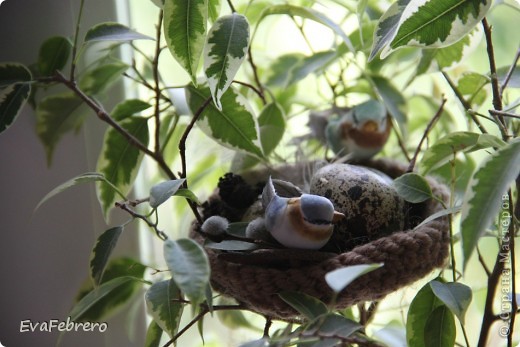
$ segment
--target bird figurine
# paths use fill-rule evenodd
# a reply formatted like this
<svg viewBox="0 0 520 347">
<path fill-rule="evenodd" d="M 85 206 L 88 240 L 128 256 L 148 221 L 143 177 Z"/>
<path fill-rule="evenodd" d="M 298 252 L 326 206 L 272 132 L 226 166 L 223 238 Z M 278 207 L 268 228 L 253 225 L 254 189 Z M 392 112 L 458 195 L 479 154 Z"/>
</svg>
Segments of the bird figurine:
<svg viewBox="0 0 520 347">
<path fill-rule="evenodd" d="M 331 201 L 324 197 L 316 195 L 304 194 L 298 197 L 280 197 L 276 192 L 271 178 L 269 178 L 262 194 L 262 203 L 265 209 L 264 220 L 266 230 L 280 243 L 288 248 L 309 249 L 318 249 L 322 247 L 327 243 L 331 236 L 333 231 L 333 223 L 337 222 L 345 217 L 342 213 L 336 212 Z"/>
<path fill-rule="evenodd" d="M 363 159 L 369 159 L 380 151 L 388 139 L 391 127 L 390 120 L 385 107 L 381 102 L 374 100 L 370 100 L 356 106 L 340 115 L 339 119 L 329 121 L 325 130 L 326 139 L 328 144 L 336 155 L 356 160 Z"/>
</svg>

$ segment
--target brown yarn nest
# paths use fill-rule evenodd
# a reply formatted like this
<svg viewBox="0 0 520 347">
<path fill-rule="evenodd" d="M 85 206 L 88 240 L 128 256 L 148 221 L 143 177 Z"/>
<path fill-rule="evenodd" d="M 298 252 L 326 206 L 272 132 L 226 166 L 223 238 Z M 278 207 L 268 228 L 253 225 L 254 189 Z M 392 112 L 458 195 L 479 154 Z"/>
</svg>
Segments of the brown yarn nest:
<svg viewBox="0 0 520 347">
<path fill-rule="evenodd" d="M 325 281 L 325 273 L 347 266 L 361 264 L 384 263 L 383 267 L 360 277 L 350 284 L 336 299 L 335 308 L 345 308 L 361 302 L 379 300 L 388 294 L 402 287 L 410 284 L 431 273 L 433 269 L 443 266 L 449 253 L 449 227 L 447 217 L 442 217 L 415 228 L 425 218 L 442 209 L 441 203 L 432 199 L 426 202 L 410 206 L 407 230 L 399 231 L 355 247 L 340 254 L 305 250 L 273 249 L 260 249 L 246 253 L 224 252 L 211 249 L 207 249 L 211 267 L 211 282 L 214 289 L 235 299 L 249 309 L 276 319 L 293 320 L 298 317 L 298 313 L 279 297 L 279 293 L 286 291 L 297 291 L 317 298 L 327 303 L 331 301 L 333 293 Z M 268 175 L 298 184 L 298 179 L 294 179 L 293 173 L 303 171 L 301 166 L 288 166 L 273 170 L 256 171 L 243 176 L 250 184 L 264 181 Z M 388 160 L 372 160 L 362 164 L 382 171 L 394 179 L 406 172 L 404 165 Z M 449 192 L 447 188 L 429 176 L 428 181 L 435 195 L 447 201 Z M 215 209 L 208 208 L 217 204 L 220 198 L 217 191 L 209 200 L 204 211 L 205 218 L 216 213 Z M 190 236 L 203 244 L 203 239 L 197 230 L 200 226 L 194 223 Z"/>
</svg>

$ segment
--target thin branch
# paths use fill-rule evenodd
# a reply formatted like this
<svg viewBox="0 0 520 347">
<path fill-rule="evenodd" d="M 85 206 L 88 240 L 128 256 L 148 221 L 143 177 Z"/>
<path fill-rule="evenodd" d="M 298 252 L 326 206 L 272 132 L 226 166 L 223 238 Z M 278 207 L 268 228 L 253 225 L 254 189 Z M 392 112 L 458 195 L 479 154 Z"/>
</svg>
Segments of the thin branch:
<svg viewBox="0 0 520 347">
<path fill-rule="evenodd" d="M 259 89 L 252 85 L 243 81 L 233 80 L 232 83 L 240 84 L 241 85 L 251 89 L 252 90 L 260 97 L 264 105 L 267 103 L 262 91 L 259 90 Z"/>
<path fill-rule="evenodd" d="M 251 43 L 248 48 L 248 61 L 252 69 L 255 82 L 258 88 L 259 89 L 254 89 L 255 91 L 258 90 L 257 94 L 259 95 L 265 106 L 266 102 L 264 89 L 259 77 L 258 73 L 258 69 L 255 63 L 254 62 L 252 53 L 251 48 Z"/>
<path fill-rule="evenodd" d="M 490 68 L 491 80 L 492 91 L 493 97 L 493 105 L 495 110 L 502 110 L 502 103 L 499 83 L 498 82 L 497 72 L 495 60 L 494 51 L 492 40 L 491 28 L 488 23 L 486 18 L 484 16 L 482 23 L 484 30 L 486 41 L 487 51 Z M 504 119 L 501 119 L 502 124 Z"/>
<path fill-rule="evenodd" d="M 490 114 L 504 117 L 508 117 L 518 119 L 520 119 L 520 115 L 514 113 L 502 111 L 494 110 L 488 110 L 488 111 Z"/>
<path fill-rule="evenodd" d="M 231 11 L 233 12 L 231 13 L 235 13 L 237 12 L 231 0 L 227 0 L 228 6 L 229 6 Z"/>
<path fill-rule="evenodd" d="M 269 333 L 272 323 L 272 318 L 266 316 L 266 321 L 264 326 L 263 335 L 264 338 L 270 336 Z"/>
<path fill-rule="evenodd" d="M 157 223 L 153 223 L 145 216 L 136 212 L 129 207 L 127 202 L 116 202 L 116 207 L 120 208 L 128 213 L 134 218 L 143 220 L 150 228 L 154 229 L 154 230 L 159 238 L 164 241 L 168 239 L 167 235 L 162 231 L 157 228 Z"/>
<path fill-rule="evenodd" d="M 181 178 L 185 178 L 187 173 L 186 154 L 186 143 L 188 136 L 192 129 L 204 110 L 210 103 L 212 101 L 212 97 L 210 95 L 205 101 L 199 108 L 195 113 L 191 121 L 185 130 L 179 142 L 179 146 L 178 146 L 180 154 L 181 160 L 182 170 L 180 176 Z"/>
<path fill-rule="evenodd" d="M 434 125 L 443 113 L 444 107 L 447 100 L 443 97 L 441 104 L 433 117 L 428 124 L 419 143 L 411 160 L 408 167 L 407 172 L 413 172 L 416 162 L 418 156 L 422 147 L 423 142 L 424 142 Z"/>
<path fill-rule="evenodd" d="M 161 39 L 161 30 L 163 18 L 163 10 L 160 10 L 158 22 L 156 30 L 156 41 L 155 54 L 154 59 L 152 64 L 153 70 L 154 87 L 155 97 L 154 117 L 155 121 L 155 148 L 154 150 L 156 154 L 161 154 L 160 135 L 161 126 L 160 111 L 160 101 L 162 96 L 162 92 L 160 86 L 160 81 L 158 68 L 161 49 L 160 43 Z"/>
<path fill-rule="evenodd" d="M 85 0 L 81 0 L 79 12 L 74 35 L 74 39 L 72 49 L 71 57 L 70 78 L 71 81 L 74 81 L 75 79 L 76 59 L 77 57 L 77 47 L 79 35 L 80 25 L 81 22 L 84 5 Z"/>
<path fill-rule="evenodd" d="M 477 126 L 482 133 L 488 133 L 488 132 L 483 125 L 478 119 L 474 113 L 470 104 L 466 101 L 464 97 L 460 92 L 457 87 L 451 79 L 446 72 L 442 71 L 442 74 L 447 82 L 459 101 L 462 105 L 471 118 L 472 120 Z"/>
<path fill-rule="evenodd" d="M 483 257 L 478 246 L 475 248 L 477 249 L 478 259 L 485 272 L 487 276 L 487 277 L 491 276 L 491 272 L 487 266 Z"/>
<path fill-rule="evenodd" d="M 505 90 L 516 68 L 516 66 L 520 58 L 520 46 L 516 53 L 515 57 L 500 87 L 500 97 L 502 98 L 504 90 Z"/>
<path fill-rule="evenodd" d="M 397 138 L 398 144 L 403 154 L 408 162 L 412 161 L 411 160 L 411 159 L 406 148 L 406 146 L 402 137 L 397 128 L 395 127 L 393 122 L 390 122 L 391 125 Z"/>
</svg>

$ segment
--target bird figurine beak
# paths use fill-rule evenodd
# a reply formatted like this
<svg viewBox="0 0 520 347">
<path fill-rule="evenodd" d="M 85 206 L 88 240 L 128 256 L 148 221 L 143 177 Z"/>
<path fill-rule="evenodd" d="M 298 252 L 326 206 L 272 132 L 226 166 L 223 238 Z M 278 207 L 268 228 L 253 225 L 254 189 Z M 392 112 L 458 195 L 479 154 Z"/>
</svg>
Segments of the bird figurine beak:
<svg viewBox="0 0 520 347">
<path fill-rule="evenodd" d="M 384 105 L 376 100 L 370 100 L 356 106 L 345 113 L 337 120 L 330 121 L 326 129 L 326 134 L 327 142 L 336 155 L 347 156 L 352 159 L 369 159 L 380 151 L 388 140 L 391 127 L 391 122 Z"/>
<path fill-rule="evenodd" d="M 262 200 L 265 210 L 264 216 L 266 229 L 277 241 L 288 248 L 309 249 L 318 249 L 322 247 L 327 243 L 331 236 L 333 231 L 333 223 L 337 222 L 345 217 L 342 213 L 335 211 L 332 202 L 326 198 L 321 196 L 308 194 L 303 194 L 299 197 L 285 198 L 277 195 L 271 178 L 269 178 L 262 195 Z"/>
</svg>

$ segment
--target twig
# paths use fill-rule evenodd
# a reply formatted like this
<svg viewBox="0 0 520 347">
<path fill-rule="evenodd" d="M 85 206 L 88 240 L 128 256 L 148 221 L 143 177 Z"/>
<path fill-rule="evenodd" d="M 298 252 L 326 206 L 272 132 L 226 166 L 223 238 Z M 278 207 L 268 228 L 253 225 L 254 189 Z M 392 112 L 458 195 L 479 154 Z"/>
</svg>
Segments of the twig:
<svg viewBox="0 0 520 347">
<path fill-rule="evenodd" d="M 157 223 L 153 223 L 145 216 L 134 211 L 128 206 L 127 202 L 116 202 L 115 206 L 125 211 L 131 215 L 132 217 L 143 220 L 146 224 L 154 230 L 159 238 L 163 240 L 163 241 L 168 239 L 167 235 L 162 231 L 157 228 Z"/>
<path fill-rule="evenodd" d="M 477 249 L 478 259 L 485 272 L 488 278 L 491 274 L 491 272 L 487 266 L 483 257 L 478 246 L 475 248 Z"/>
<path fill-rule="evenodd" d="M 441 104 L 433 117 L 428 124 L 419 143 L 411 160 L 408 167 L 407 172 L 413 172 L 416 162 L 417 158 L 419 154 L 423 143 L 427 137 L 433 126 L 443 113 L 444 106 L 447 100 L 443 97 Z"/>
<path fill-rule="evenodd" d="M 160 43 L 161 37 L 161 29 L 163 18 L 163 12 L 162 8 L 159 12 L 159 17 L 157 26 L 156 31 L 156 41 L 155 54 L 154 59 L 152 64 L 153 70 L 154 87 L 155 97 L 154 117 L 155 121 L 155 148 L 154 150 L 156 154 L 161 154 L 160 133 L 161 128 L 160 109 L 160 102 L 162 94 L 160 87 L 159 71 L 158 70 L 159 60 L 161 49 Z"/>
<path fill-rule="evenodd" d="M 263 334 L 264 339 L 265 337 L 269 337 L 269 334 L 270 328 L 272 324 L 272 318 L 267 316 L 266 317 L 265 316 L 266 320 L 264 327 Z"/>
<path fill-rule="evenodd" d="M 395 127 L 393 122 L 390 122 L 391 125 L 397 138 L 398 144 L 403 154 L 408 162 L 412 161 L 411 160 L 410 155 L 409 157 L 408 151 L 401 135 L 396 127 Z"/>
<path fill-rule="evenodd" d="M 450 78 L 446 72 L 442 71 L 442 74 L 447 82 L 459 101 L 462 105 L 471 118 L 474 123 L 475 123 L 481 132 L 482 133 L 488 133 L 488 132 L 483 125 L 478 119 L 474 113 L 470 104 L 466 101 L 464 97 L 460 92 L 457 87 Z"/>
<path fill-rule="evenodd" d="M 520 119 L 520 115 L 514 113 L 502 111 L 494 110 L 488 110 L 488 111 L 490 114 L 504 117 L 508 117 L 513 118 Z"/>
<path fill-rule="evenodd" d="M 227 0 L 228 6 L 229 6 L 231 11 L 233 12 L 231 13 L 236 13 L 236 10 L 231 0 Z"/>
<path fill-rule="evenodd" d="M 71 57 L 70 78 L 71 81 L 74 81 L 75 79 L 76 59 L 77 55 L 77 47 L 79 35 L 80 26 L 84 5 L 84 0 L 81 0 L 79 12 L 74 35 L 74 39 L 72 49 Z"/>
<path fill-rule="evenodd" d="M 212 100 L 212 97 L 210 95 L 205 101 L 199 108 L 195 113 L 191 121 L 185 130 L 179 142 L 179 146 L 178 146 L 180 154 L 181 160 L 182 170 L 180 176 L 181 178 L 185 178 L 187 173 L 186 156 L 186 143 L 188 136 L 192 129 L 204 110 L 209 104 Z"/>
<path fill-rule="evenodd" d="M 515 57 L 500 87 L 500 97 L 502 98 L 504 90 L 505 90 L 516 68 L 516 66 L 520 58 L 520 46 L 516 53 Z"/>
<path fill-rule="evenodd" d="M 258 69 L 255 63 L 254 62 L 252 53 L 251 48 L 251 43 L 248 48 L 248 61 L 253 71 L 253 74 L 255 82 L 258 88 L 259 89 L 252 89 L 259 92 L 257 92 L 257 93 L 263 101 L 264 105 L 267 103 L 265 97 L 264 89 L 262 84 L 260 81 L 258 74 Z"/>
<path fill-rule="evenodd" d="M 496 110 L 502 110 L 502 102 L 501 98 L 500 87 L 498 81 L 496 66 L 493 47 L 492 38 L 491 28 L 488 23 L 486 18 L 484 16 L 482 23 L 484 30 L 486 41 L 487 51 L 490 68 L 491 82 L 493 98 L 493 105 Z M 501 119 L 501 120 L 503 124 L 503 119 Z"/>
<path fill-rule="evenodd" d="M 260 97 L 264 105 L 267 103 L 264 94 L 263 96 L 263 92 L 254 86 L 248 83 L 242 81 L 234 80 L 233 79 L 232 83 L 240 84 L 241 85 L 251 89 L 252 90 Z"/>
</svg>

